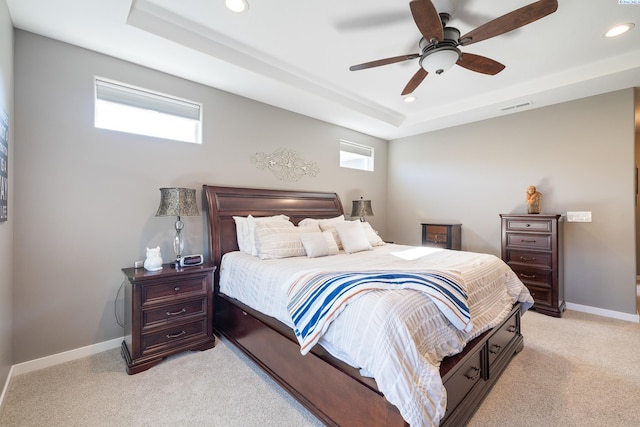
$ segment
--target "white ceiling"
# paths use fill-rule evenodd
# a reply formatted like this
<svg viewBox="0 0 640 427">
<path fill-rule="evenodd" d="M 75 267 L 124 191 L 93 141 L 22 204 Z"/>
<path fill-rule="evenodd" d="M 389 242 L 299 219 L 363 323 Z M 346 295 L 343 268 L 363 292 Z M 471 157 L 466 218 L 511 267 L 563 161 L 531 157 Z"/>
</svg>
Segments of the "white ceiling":
<svg viewBox="0 0 640 427">
<path fill-rule="evenodd" d="M 417 52 L 420 35 L 411 16 L 408 0 L 248 0 L 251 8 L 243 15 L 228 11 L 221 0 L 6 0 L 15 27 L 126 60 L 246 97 L 386 139 L 392 139 L 625 88 L 640 87 L 640 4 L 619 5 L 617 0 L 560 0 L 557 12 L 510 33 L 460 48 L 464 52 L 486 56 L 506 65 L 506 69 L 494 76 L 476 73 L 457 66 L 441 75 L 430 74 L 413 94 L 418 98 L 414 103 L 405 103 L 400 92 L 419 67 L 417 59 L 356 72 L 349 71 L 349 65 Z M 449 11 L 453 16 L 448 25 L 458 28 L 463 34 L 485 22 L 533 2 L 529 0 L 432 0 L 439 12 Z M 611 25 L 634 22 L 636 29 L 617 38 L 607 39 L 602 35 Z M 528 102 L 532 105 L 505 111 L 501 108 Z"/>
</svg>

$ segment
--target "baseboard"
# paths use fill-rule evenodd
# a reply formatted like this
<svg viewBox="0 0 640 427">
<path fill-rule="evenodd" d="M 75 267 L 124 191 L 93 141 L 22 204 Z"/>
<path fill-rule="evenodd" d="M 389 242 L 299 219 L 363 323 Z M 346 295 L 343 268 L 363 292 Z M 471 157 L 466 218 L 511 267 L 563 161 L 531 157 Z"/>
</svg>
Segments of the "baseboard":
<svg viewBox="0 0 640 427">
<path fill-rule="evenodd" d="M 5 401 L 6 396 L 8 392 L 12 376 L 13 376 L 13 365 L 10 369 L 0 396 L 0 414 L 4 411 Z"/>
<path fill-rule="evenodd" d="M 13 374 L 17 375 L 45 368 L 91 355 L 119 347 L 122 342 L 122 338 L 116 338 L 111 340 L 94 344 L 76 349 L 17 364 L 13 366 Z"/>
<path fill-rule="evenodd" d="M 572 303 L 566 302 L 566 309 L 598 315 L 602 316 L 636 323 L 640 323 L 640 315 L 636 314 L 635 315 L 627 313 L 604 309 Z"/>
</svg>

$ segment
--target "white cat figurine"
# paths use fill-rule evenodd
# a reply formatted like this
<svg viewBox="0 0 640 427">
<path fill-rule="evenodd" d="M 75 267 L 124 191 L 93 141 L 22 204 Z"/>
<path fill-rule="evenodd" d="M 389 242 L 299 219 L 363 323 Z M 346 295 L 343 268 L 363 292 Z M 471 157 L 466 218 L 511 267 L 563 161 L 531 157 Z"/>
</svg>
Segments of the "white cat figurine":
<svg viewBox="0 0 640 427">
<path fill-rule="evenodd" d="M 148 271 L 158 271 L 162 269 L 163 260 L 162 259 L 159 246 L 153 248 L 146 248 L 146 258 L 144 262 L 144 268 Z"/>
</svg>

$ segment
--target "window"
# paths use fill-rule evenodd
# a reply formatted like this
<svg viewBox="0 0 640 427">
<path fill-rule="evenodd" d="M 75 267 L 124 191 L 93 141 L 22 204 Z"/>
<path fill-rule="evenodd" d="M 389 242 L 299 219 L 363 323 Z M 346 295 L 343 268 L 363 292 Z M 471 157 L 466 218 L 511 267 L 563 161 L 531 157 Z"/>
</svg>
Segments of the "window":
<svg viewBox="0 0 640 427">
<path fill-rule="evenodd" d="M 363 170 L 368 171 L 374 171 L 374 151 L 373 147 L 363 145 L 343 140 L 340 140 L 340 166 L 343 167 Z"/>
<path fill-rule="evenodd" d="M 196 103 L 111 81 L 95 78 L 95 127 L 136 134 L 200 144 L 202 143 L 201 111 L 201 104 Z"/>
</svg>

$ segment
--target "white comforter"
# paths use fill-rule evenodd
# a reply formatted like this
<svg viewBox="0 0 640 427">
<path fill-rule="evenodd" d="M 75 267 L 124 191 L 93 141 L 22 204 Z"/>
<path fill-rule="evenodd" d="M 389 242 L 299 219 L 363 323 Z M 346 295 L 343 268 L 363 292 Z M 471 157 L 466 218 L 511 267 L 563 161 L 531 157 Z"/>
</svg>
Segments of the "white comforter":
<svg viewBox="0 0 640 427">
<path fill-rule="evenodd" d="M 327 268 L 376 268 L 414 270 L 429 268 L 459 272 L 464 279 L 473 325 L 471 332 L 463 332 L 454 327 L 427 297 L 413 290 L 377 291 L 367 293 L 351 302 L 332 323 L 320 341 L 321 345 L 338 358 L 361 370 L 363 375 L 372 376 L 388 401 L 396 406 L 405 420 L 412 426 L 437 426 L 446 409 L 446 393 L 439 374 L 439 362 L 446 356 L 459 353 L 467 342 L 504 320 L 516 301 L 523 301 L 525 310 L 534 303 L 526 288 L 503 261 L 493 255 L 398 245 L 385 245 L 369 251 L 318 258 L 299 257 L 264 261 L 238 251 L 224 255 L 221 267 L 220 291 L 252 307 L 293 327 L 287 308 L 287 290 L 293 276 L 300 271 Z"/>
</svg>

